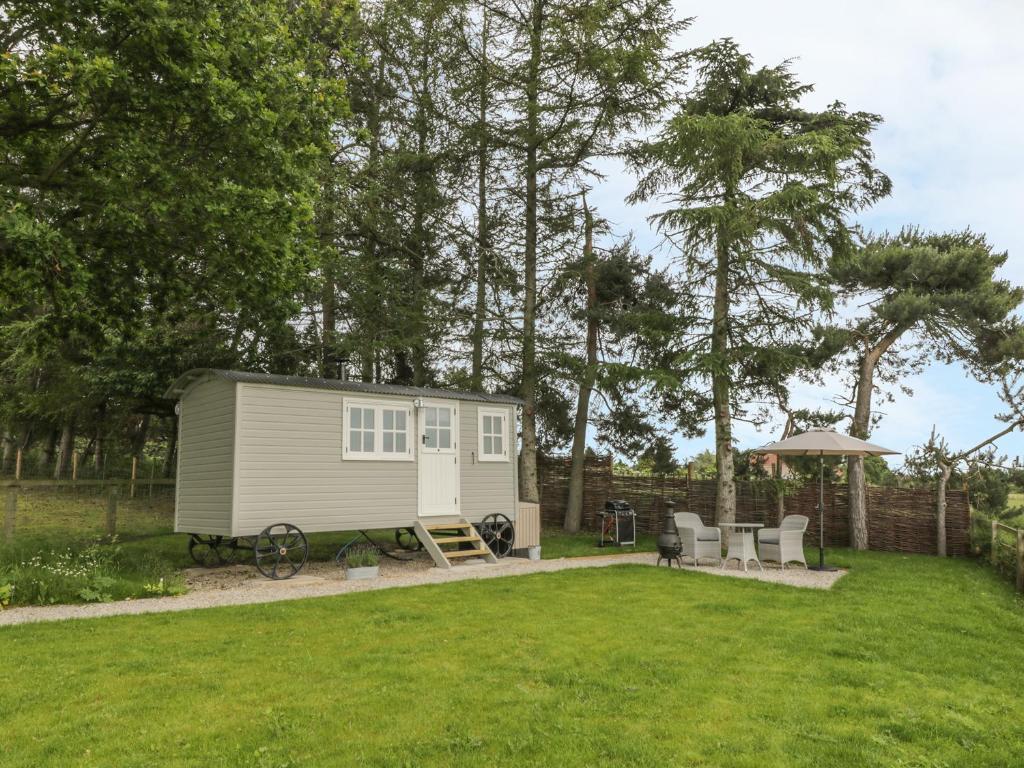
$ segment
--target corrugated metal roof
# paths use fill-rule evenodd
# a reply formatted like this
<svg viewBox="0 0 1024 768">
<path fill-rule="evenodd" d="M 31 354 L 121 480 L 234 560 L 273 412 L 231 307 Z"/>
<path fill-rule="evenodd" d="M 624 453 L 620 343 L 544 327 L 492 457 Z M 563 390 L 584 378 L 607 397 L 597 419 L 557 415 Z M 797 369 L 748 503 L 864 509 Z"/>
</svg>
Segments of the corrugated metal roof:
<svg viewBox="0 0 1024 768">
<path fill-rule="evenodd" d="M 393 395 L 409 397 L 430 397 L 515 405 L 521 405 L 525 402 L 516 396 L 464 391 L 454 391 L 441 389 L 321 378 L 213 369 L 193 369 L 183 374 L 169 387 L 164 396 L 170 399 L 178 399 L 190 384 L 206 376 L 217 377 L 237 382 L 313 388 L 369 394 Z"/>
</svg>

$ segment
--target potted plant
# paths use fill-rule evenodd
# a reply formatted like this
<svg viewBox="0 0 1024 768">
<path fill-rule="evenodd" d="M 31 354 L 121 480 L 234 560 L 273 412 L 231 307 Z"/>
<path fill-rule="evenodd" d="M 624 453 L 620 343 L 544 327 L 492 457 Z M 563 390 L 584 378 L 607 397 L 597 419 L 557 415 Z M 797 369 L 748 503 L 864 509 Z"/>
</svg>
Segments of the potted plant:
<svg viewBox="0 0 1024 768">
<path fill-rule="evenodd" d="M 379 554 L 374 548 L 352 548 L 345 554 L 346 570 L 346 578 L 351 580 L 375 578 L 379 576 Z"/>
</svg>

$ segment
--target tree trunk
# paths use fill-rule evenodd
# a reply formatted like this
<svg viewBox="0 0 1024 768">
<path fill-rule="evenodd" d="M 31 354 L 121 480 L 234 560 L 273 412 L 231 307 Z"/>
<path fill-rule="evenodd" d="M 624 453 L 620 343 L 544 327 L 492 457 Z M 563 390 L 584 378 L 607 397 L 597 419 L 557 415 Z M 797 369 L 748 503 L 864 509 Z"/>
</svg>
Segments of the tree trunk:
<svg viewBox="0 0 1024 768">
<path fill-rule="evenodd" d="M 3 439 L 3 443 L 2 458 L 0 458 L 0 471 L 5 472 L 9 471 L 12 465 L 17 447 L 17 443 L 13 431 L 5 428 Z"/>
<path fill-rule="evenodd" d="M 411 338 L 412 384 L 423 388 L 428 382 L 428 367 L 426 341 L 429 330 L 426 323 L 427 309 L 426 265 L 430 248 L 430 239 L 427 229 L 427 199 L 435 182 L 433 167 L 430 157 L 430 126 L 433 108 L 431 102 L 432 86 L 430 53 L 432 49 L 434 25 L 433 15 L 426 19 L 423 27 L 421 45 L 419 92 L 416 97 L 414 120 L 416 135 L 417 167 L 415 171 L 415 186 L 416 190 L 413 215 L 413 244 L 410 267 L 413 286 L 412 311 L 413 324 Z"/>
<path fill-rule="evenodd" d="M 338 374 L 334 358 L 338 351 L 336 343 L 336 284 L 333 272 L 333 266 L 325 263 L 323 267 L 324 271 L 324 282 L 322 291 L 323 321 L 321 344 L 321 376 L 329 378 Z"/>
<path fill-rule="evenodd" d="M 952 466 L 940 460 L 939 462 L 940 474 L 937 485 L 936 516 L 937 550 L 937 555 L 944 558 L 947 554 L 946 523 L 946 491 L 949 478 L 952 470 Z"/>
<path fill-rule="evenodd" d="M 574 427 L 571 457 L 571 464 L 564 527 L 567 532 L 575 533 L 580 530 L 582 522 L 586 448 L 586 433 L 589 420 L 589 405 L 598 367 L 598 320 L 596 314 L 597 295 L 596 276 L 593 249 L 593 219 L 584 195 L 583 204 L 585 221 L 584 266 L 587 300 L 586 362 L 580 384 Z"/>
<path fill-rule="evenodd" d="M 714 371 L 712 375 L 712 390 L 714 411 L 717 479 L 716 522 L 720 524 L 735 522 L 736 506 L 736 490 L 734 472 L 733 445 L 731 430 L 731 388 L 729 358 L 729 252 L 725 235 L 720 231 L 716 248 L 716 266 L 715 291 L 712 324 L 711 351 L 714 362 Z M 723 538 L 728 539 L 728 530 Z"/>
<path fill-rule="evenodd" d="M 103 434 L 106 411 L 106 402 L 101 402 L 97 408 L 95 434 L 93 442 L 93 465 L 96 477 L 100 478 L 103 467 Z"/>
<path fill-rule="evenodd" d="M 488 163 L 488 110 L 489 104 L 488 83 L 488 53 L 487 49 L 489 32 L 488 14 L 484 7 L 482 22 L 481 57 L 481 71 L 479 101 L 477 149 L 478 153 L 477 186 L 477 240 L 476 295 L 472 336 L 471 388 L 476 391 L 483 390 L 483 354 L 485 327 L 487 273 L 488 269 L 489 241 L 486 180 Z"/>
<path fill-rule="evenodd" d="M 132 456 L 141 461 L 143 457 L 145 446 L 147 441 L 151 418 L 151 414 L 144 414 L 140 419 L 137 427 L 132 436 Z"/>
<path fill-rule="evenodd" d="M 175 416 L 170 419 L 170 426 L 168 432 L 168 440 L 163 462 L 162 475 L 167 480 L 176 476 L 177 462 L 178 428 L 178 417 Z"/>
<path fill-rule="evenodd" d="M 97 426 L 93 447 L 93 466 L 97 477 L 99 477 L 103 467 L 103 439 L 102 426 Z"/>
<path fill-rule="evenodd" d="M 867 350 L 860 359 L 855 397 L 855 408 L 849 435 L 866 441 L 869 435 L 874 374 L 879 360 L 907 329 L 902 326 L 895 326 L 885 335 L 877 345 Z M 862 457 L 848 457 L 848 483 L 850 522 L 850 538 L 853 548 L 865 551 L 868 547 L 868 539 L 864 461 Z"/>
<path fill-rule="evenodd" d="M 524 401 L 522 420 L 522 447 L 519 459 L 520 498 L 524 501 L 539 502 L 536 430 L 536 352 L 535 329 L 536 324 L 537 258 L 538 147 L 540 142 L 539 89 L 543 19 L 543 0 L 533 0 L 531 12 L 530 53 L 527 86 L 527 120 L 525 188 L 524 299 L 522 378 L 521 396 Z"/>
<path fill-rule="evenodd" d="M 57 458 L 54 469 L 53 478 L 56 480 L 60 480 L 68 474 L 71 460 L 71 454 L 74 448 L 74 420 L 69 418 L 64 424 L 61 430 L 59 442 Z"/>
<path fill-rule="evenodd" d="M 42 451 L 42 465 L 41 469 L 48 472 L 53 464 L 59 435 L 59 431 L 51 429 L 47 433 L 46 439 Z"/>
</svg>

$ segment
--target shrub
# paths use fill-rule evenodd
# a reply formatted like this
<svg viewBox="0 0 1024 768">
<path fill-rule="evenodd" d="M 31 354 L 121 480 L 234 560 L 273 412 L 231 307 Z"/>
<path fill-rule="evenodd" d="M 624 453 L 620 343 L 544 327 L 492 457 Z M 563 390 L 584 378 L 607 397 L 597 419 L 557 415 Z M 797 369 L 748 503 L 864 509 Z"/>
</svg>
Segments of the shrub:
<svg viewBox="0 0 1024 768">
<path fill-rule="evenodd" d="M 174 576 L 172 566 L 155 559 L 144 563 L 123 555 L 121 547 L 116 540 L 105 544 L 99 539 L 83 544 L 71 545 L 61 549 L 41 550 L 8 559 L 7 563 L 0 566 L 0 584 L 10 584 L 10 603 L 24 605 L 40 605 L 83 602 L 106 602 L 144 596 L 178 594 L 185 590 L 179 577 Z"/>
<path fill-rule="evenodd" d="M 345 558 L 347 568 L 373 567 L 379 565 L 380 558 L 378 553 L 374 548 L 366 547 L 360 547 L 347 550 Z"/>
</svg>

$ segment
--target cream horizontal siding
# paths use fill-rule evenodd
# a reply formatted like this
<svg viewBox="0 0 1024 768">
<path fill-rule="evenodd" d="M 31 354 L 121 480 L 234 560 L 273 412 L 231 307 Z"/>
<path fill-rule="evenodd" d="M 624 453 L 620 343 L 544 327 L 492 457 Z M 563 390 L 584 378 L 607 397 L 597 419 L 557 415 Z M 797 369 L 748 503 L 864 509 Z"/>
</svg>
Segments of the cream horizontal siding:
<svg viewBox="0 0 1024 768">
<path fill-rule="evenodd" d="M 222 535 L 230 535 L 231 528 L 235 414 L 235 384 L 219 378 L 212 378 L 197 384 L 187 391 L 182 399 L 179 420 L 179 459 L 175 530 L 182 532 Z"/>
<path fill-rule="evenodd" d="M 234 535 L 254 535 L 272 523 L 289 522 L 308 532 L 386 528 L 411 525 L 417 516 L 417 465 L 415 461 L 372 461 L 342 460 L 344 399 L 352 399 L 410 404 L 409 398 L 262 384 L 240 384 L 239 401 L 237 501 Z"/>
<path fill-rule="evenodd" d="M 490 514 L 501 513 L 514 520 L 516 516 L 516 497 L 514 463 L 514 430 L 510 427 L 506 433 L 510 460 L 505 462 L 480 462 L 477 458 L 478 449 L 479 408 L 505 411 L 508 425 L 514 425 L 515 414 L 512 407 L 501 405 L 496 406 L 464 401 L 461 405 L 460 442 L 461 482 L 461 512 L 466 519 L 475 522 Z"/>
</svg>

